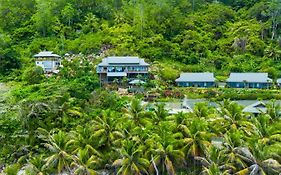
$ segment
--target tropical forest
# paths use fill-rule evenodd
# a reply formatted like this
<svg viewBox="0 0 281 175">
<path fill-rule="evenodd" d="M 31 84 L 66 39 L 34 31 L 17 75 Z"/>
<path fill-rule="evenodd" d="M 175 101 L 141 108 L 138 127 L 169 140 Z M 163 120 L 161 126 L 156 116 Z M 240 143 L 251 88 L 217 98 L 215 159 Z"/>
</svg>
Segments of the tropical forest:
<svg viewBox="0 0 281 175">
<path fill-rule="evenodd" d="M 7 175 L 281 175 L 281 0 L 0 0 L 0 174 Z M 207 79 L 199 80 L 201 76 L 214 76 Z"/>
</svg>

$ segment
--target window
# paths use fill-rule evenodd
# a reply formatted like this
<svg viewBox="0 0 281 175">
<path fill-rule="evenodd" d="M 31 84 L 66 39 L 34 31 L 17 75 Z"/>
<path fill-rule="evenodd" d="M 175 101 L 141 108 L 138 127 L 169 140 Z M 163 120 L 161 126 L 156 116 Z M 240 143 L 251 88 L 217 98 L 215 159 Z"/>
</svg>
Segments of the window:
<svg viewBox="0 0 281 175">
<path fill-rule="evenodd" d="M 123 72 L 123 71 L 122 67 L 116 67 L 116 72 Z"/>
<path fill-rule="evenodd" d="M 108 67 L 108 72 L 114 72 L 114 67 Z"/>
<path fill-rule="evenodd" d="M 205 83 L 204 81 L 204 87 L 208 86 L 207 85 L 206 81 Z"/>
</svg>

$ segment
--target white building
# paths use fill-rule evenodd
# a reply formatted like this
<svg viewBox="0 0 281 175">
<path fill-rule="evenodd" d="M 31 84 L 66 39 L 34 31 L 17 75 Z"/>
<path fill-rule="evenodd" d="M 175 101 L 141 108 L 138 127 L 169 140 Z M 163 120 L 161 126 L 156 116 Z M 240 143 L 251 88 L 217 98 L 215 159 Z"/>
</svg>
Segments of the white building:
<svg viewBox="0 0 281 175">
<path fill-rule="evenodd" d="M 56 72 L 58 71 L 58 68 L 61 64 L 61 57 L 59 55 L 55 54 L 54 55 L 52 51 L 44 51 L 34 55 L 35 59 L 36 66 L 38 66 L 42 67 L 45 73 Z"/>
</svg>

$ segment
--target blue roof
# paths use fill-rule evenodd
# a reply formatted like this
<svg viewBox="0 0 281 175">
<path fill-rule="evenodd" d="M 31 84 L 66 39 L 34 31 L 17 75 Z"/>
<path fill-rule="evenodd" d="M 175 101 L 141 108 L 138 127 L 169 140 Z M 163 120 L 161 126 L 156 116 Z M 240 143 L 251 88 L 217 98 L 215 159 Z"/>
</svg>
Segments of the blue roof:
<svg viewBox="0 0 281 175">
<path fill-rule="evenodd" d="M 272 82 L 272 79 L 268 78 L 268 73 L 231 73 L 228 79 L 227 78 L 227 82 L 246 82 L 244 81 L 248 82 L 263 83 Z"/>
<path fill-rule="evenodd" d="M 177 80 L 176 78 L 176 82 L 213 82 L 215 81 L 214 74 L 212 73 L 181 73 L 180 77 Z"/>
<path fill-rule="evenodd" d="M 128 64 L 139 65 L 144 66 L 148 66 L 150 65 L 143 60 L 145 59 L 140 59 L 139 57 L 125 56 L 113 56 L 115 57 L 110 57 L 104 58 L 100 64 L 97 65 L 101 66 L 116 65 L 116 64 L 118 65 L 123 64 L 127 65 Z"/>
</svg>

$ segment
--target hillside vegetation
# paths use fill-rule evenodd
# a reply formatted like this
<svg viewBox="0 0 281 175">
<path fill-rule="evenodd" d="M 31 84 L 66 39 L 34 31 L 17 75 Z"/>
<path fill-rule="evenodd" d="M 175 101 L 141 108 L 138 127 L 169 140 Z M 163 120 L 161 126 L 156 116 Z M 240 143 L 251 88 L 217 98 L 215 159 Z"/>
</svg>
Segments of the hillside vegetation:
<svg viewBox="0 0 281 175">
<path fill-rule="evenodd" d="M 129 175 L 184 175 L 188 174 L 219 175 L 225 174 L 246 175 L 278 175 L 281 171 L 281 107 L 273 100 L 267 106 L 266 112 L 256 116 L 242 112 L 242 106 L 223 98 L 236 99 L 280 99 L 280 89 L 268 90 L 219 88 L 215 89 L 175 88 L 172 83 L 181 71 L 214 71 L 219 79 L 225 79 L 229 72 L 268 72 L 271 78 L 278 79 L 281 75 L 281 0 L 224 0 L 220 1 L 204 0 L 39 0 L 0 0 L 0 78 L 5 84 L 0 83 L 0 174 L 14 175 L 19 172 L 30 175 L 60 174 L 91 175 L 103 173 Z M 167 101 L 175 97 L 179 98 L 185 95 L 197 98 L 212 98 L 219 101 L 219 110 L 201 102 L 195 106 L 193 113 L 169 115 L 162 104 L 157 104 L 148 110 L 141 102 L 143 95 L 121 96 L 114 91 L 115 86 L 101 89 L 95 66 L 106 55 L 136 55 L 146 59 L 151 65 L 152 80 L 147 83 L 151 92 Z M 62 55 L 68 53 L 72 55 L 72 61 L 63 60 L 63 66 L 58 73 L 49 77 L 45 76 L 42 69 L 35 66 L 33 55 L 44 50 L 49 50 Z"/>
<path fill-rule="evenodd" d="M 62 55 L 66 53 L 100 54 L 105 53 L 109 55 L 137 55 L 152 61 L 173 60 L 185 65 L 180 68 L 184 71 L 214 71 L 220 75 L 224 75 L 230 72 L 260 71 L 269 72 L 272 78 L 280 77 L 281 42 L 280 38 L 281 30 L 281 0 L 238 0 L 234 1 L 228 0 L 217 1 L 205 0 L 153 0 L 149 1 L 93 0 L 0 0 L 0 42 L 1 50 L 0 54 L 1 62 L 0 73 L 7 73 L 14 68 L 24 67 L 33 55 L 43 50 L 51 50 Z"/>
</svg>

